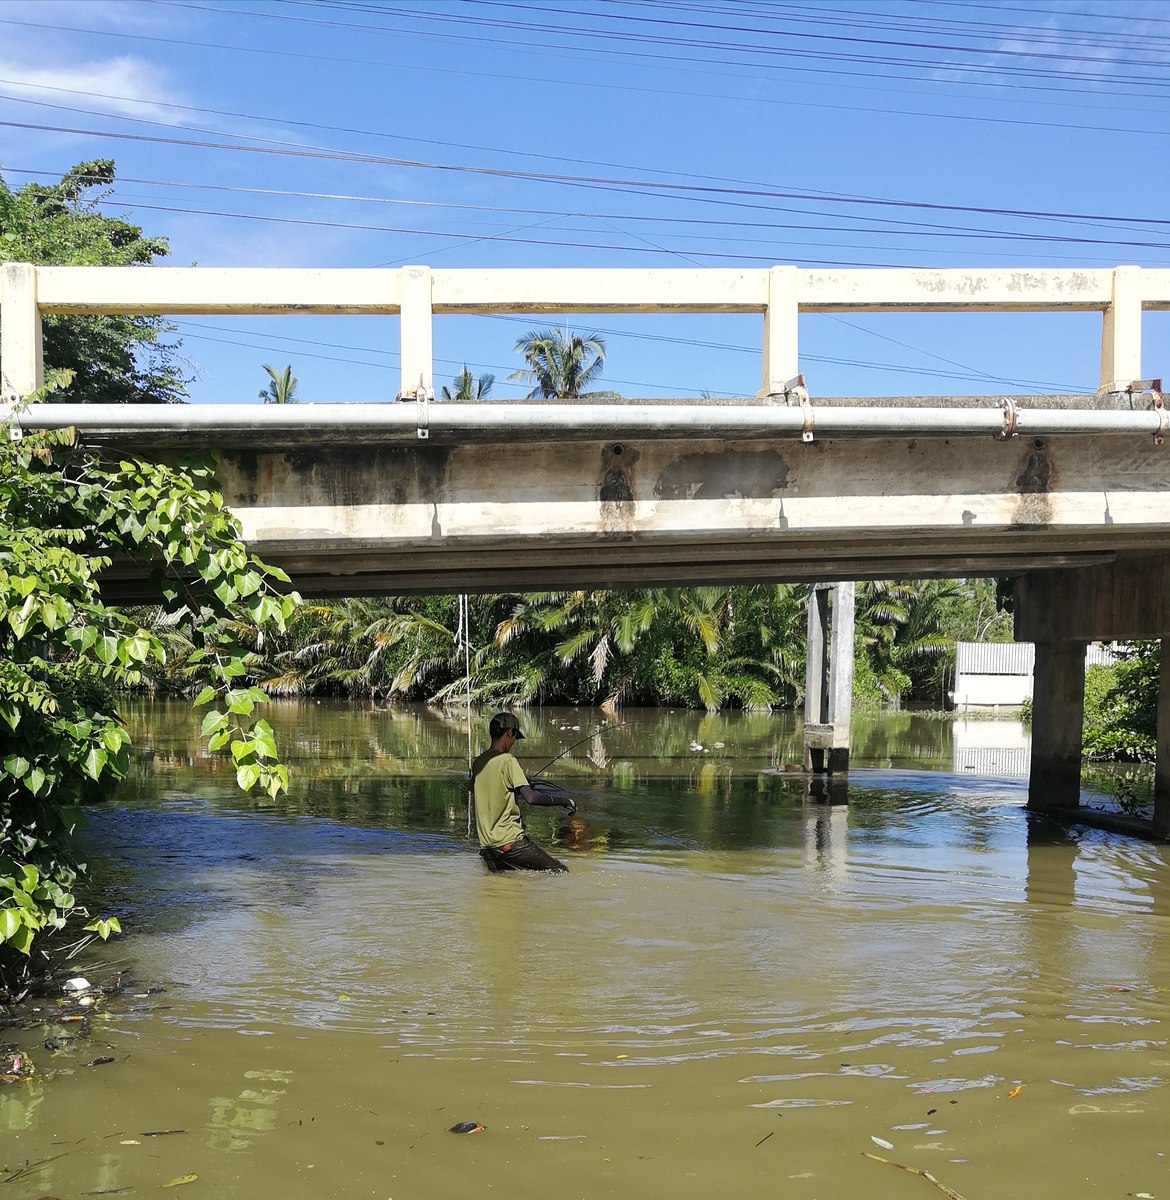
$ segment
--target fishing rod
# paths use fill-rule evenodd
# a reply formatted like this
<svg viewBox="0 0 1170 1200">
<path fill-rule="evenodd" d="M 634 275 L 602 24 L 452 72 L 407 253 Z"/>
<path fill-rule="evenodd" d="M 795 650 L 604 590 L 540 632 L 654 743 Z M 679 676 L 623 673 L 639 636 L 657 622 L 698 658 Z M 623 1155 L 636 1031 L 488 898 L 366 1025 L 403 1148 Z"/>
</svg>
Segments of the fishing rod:
<svg viewBox="0 0 1170 1200">
<path fill-rule="evenodd" d="M 596 736 L 601 736 L 612 730 L 633 727 L 640 722 L 624 722 L 619 724 L 599 726 L 570 745 L 536 771 L 529 775 L 530 782 L 540 776 L 543 772 L 577 747 Z M 551 784 L 558 787 L 559 785 Z"/>
</svg>

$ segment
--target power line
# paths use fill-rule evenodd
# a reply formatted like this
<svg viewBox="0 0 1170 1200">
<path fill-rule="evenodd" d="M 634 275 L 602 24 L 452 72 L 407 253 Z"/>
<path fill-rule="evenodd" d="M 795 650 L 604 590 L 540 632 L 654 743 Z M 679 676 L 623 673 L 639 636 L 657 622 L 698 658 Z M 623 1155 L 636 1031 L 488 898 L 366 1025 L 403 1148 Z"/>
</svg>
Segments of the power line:
<svg viewBox="0 0 1170 1200">
<path fill-rule="evenodd" d="M 1034 220 L 1068 220 L 1170 226 L 1170 219 L 947 204 L 924 201 L 819 194 L 767 187 L 736 187 L 679 184 L 659 181 L 533 172 L 406 159 L 290 144 L 270 145 L 241 145 L 104 130 L 97 130 L 0 120 L 1 127 L 110 138 L 121 140 L 331 161 L 395 166 L 611 190 L 644 189 L 646 194 L 665 195 L 686 199 L 717 197 L 750 197 L 812 201 L 816 203 L 1003 216 Z M 166 126 L 165 122 L 148 122 Z"/>
</svg>

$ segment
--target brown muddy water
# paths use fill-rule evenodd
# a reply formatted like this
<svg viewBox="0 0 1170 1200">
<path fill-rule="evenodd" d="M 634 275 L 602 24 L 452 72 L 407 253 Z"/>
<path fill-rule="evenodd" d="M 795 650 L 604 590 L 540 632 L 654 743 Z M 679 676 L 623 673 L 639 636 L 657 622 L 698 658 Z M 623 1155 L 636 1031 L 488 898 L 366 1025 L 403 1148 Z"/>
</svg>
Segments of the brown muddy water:
<svg viewBox="0 0 1170 1200">
<path fill-rule="evenodd" d="M 237 795 L 223 766 L 201 756 L 191 717 L 179 706 L 139 704 L 128 714 L 139 750 L 133 775 L 113 801 L 92 811 L 84 839 L 106 912 L 121 915 L 127 935 L 77 966 L 97 983 L 121 966 L 136 984 L 95 1006 L 83 1033 L 50 1002 L 42 1026 L 18 1034 L 39 1076 L 0 1088 L 0 1200 L 111 1195 L 442 1200 L 454 1197 L 873 1198 L 942 1196 L 932 1181 L 867 1157 L 869 1153 L 929 1173 L 965 1198 L 1170 1196 L 1170 880 L 1166 848 L 1026 817 L 1024 780 L 979 770 L 1018 771 L 1022 732 L 897 715 L 858 724 L 847 807 L 807 802 L 803 779 L 774 770 L 800 757 L 794 716 L 623 713 L 634 725 L 589 740 L 547 772 L 578 798 L 576 819 L 538 809 L 529 828 L 571 865 L 569 876 L 486 876 L 465 833 L 466 725 L 423 710 L 389 713 L 328 704 L 277 706 L 272 718 L 296 774 L 292 797 L 268 808 Z M 597 724 L 586 709 L 526 714 L 522 761 L 532 770 Z M 460 1121 L 482 1122 L 482 1133 L 448 1133 Z"/>
</svg>

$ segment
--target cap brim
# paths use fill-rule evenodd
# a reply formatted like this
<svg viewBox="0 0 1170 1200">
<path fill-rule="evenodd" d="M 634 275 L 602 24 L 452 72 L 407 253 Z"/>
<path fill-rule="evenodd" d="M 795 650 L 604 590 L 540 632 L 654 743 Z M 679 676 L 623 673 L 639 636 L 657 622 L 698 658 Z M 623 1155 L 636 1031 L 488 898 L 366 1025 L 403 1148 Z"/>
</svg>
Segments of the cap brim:
<svg viewBox="0 0 1170 1200">
<path fill-rule="evenodd" d="M 523 739 L 525 735 L 517 728 L 513 730 L 513 731 L 517 740 Z"/>
</svg>

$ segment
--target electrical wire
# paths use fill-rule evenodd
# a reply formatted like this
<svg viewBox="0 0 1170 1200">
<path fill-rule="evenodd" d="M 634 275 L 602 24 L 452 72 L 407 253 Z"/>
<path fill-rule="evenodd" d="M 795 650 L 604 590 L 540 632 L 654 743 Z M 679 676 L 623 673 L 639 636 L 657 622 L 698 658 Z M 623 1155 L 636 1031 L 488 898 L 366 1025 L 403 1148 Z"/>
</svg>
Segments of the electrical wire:
<svg viewBox="0 0 1170 1200">
<path fill-rule="evenodd" d="M 749 197 L 810 200 L 818 203 L 942 212 L 972 213 L 1039 220 L 1101 221 L 1128 225 L 1138 223 L 1170 227 L 1170 219 L 950 204 L 883 198 L 845 197 L 761 186 L 752 188 L 680 184 L 659 181 L 533 172 L 406 159 L 336 150 L 323 147 L 301 147 L 294 144 L 268 145 L 241 145 L 104 130 L 97 130 L 0 120 L 0 127 L 111 138 L 128 141 L 352 163 L 395 166 L 521 180 L 610 191 L 633 190 L 634 194 L 668 195 L 687 200 L 730 197 Z"/>
</svg>

